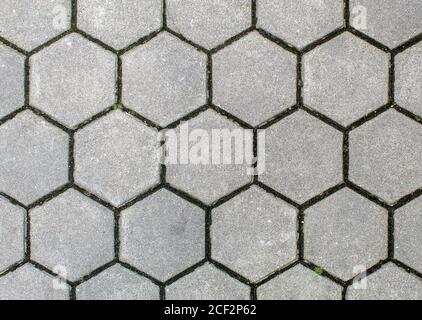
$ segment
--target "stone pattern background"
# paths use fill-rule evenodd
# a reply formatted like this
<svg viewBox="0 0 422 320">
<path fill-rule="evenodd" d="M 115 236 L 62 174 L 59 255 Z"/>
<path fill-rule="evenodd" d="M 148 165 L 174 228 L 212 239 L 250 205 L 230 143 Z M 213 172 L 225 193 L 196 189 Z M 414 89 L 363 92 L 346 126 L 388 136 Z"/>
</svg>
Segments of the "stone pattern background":
<svg viewBox="0 0 422 320">
<path fill-rule="evenodd" d="M 421 0 L 7 0 L 0 1 L 0 299 L 422 299 L 422 16 Z M 266 129 L 266 171 L 261 175 L 248 176 L 244 165 L 160 165 L 158 133 L 189 123 L 191 128 L 207 130 L 244 128 L 253 130 L 255 137 L 252 150 L 258 150 L 258 130 Z"/>
</svg>

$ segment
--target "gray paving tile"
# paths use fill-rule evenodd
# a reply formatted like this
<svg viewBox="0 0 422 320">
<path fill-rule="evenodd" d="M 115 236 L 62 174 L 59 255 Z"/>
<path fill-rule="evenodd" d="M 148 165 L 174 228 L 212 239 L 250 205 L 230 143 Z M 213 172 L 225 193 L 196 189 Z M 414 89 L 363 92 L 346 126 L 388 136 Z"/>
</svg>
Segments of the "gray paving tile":
<svg viewBox="0 0 422 320">
<path fill-rule="evenodd" d="M 161 190 L 122 212 L 120 226 L 121 247 L 120 256 L 122 260 L 134 266 L 161 281 L 165 281 L 205 258 L 205 212 L 187 201 L 166 190 Z"/>
<path fill-rule="evenodd" d="M 47 267 L 51 270 L 58 269 L 63 270 L 63 276 L 72 281 L 76 280 L 114 259 L 114 219 L 113 212 L 91 200 L 75 190 L 71 189 L 44 204 L 30 211 L 31 237 L 31 259 Z"/>
<path fill-rule="evenodd" d="M 0 233 L 1 237 L 0 242 L 0 273 L 12 265 L 20 261 L 24 258 L 25 248 L 25 229 L 26 215 L 24 209 L 9 202 L 6 198 L 0 197 Z"/>
<path fill-rule="evenodd" d="M 119 265 L 114 265 L 92 278 L 78 286 L 76 290 L 76 296 L 77 300 L 159 300 L 159 288 L 148 279 L 137 274 Z"/>
<path fill-rule="evenodd" d="M 391 48 L 396 47 L 422 32 L 422 22 L 421 18 L 422 4 L 419 0 L 350 0 L 351 16 L 351 25 L 362 32 Z"/>
<path fill-rule="evenodd" d="M 422 153 L 422 129 L 421 125 L 394 110 L 389 110 L 350 133 L 349 151 L 350 163 L 350 180 L 367 190 L 380 197 L 392 205 L 400 198 L 414 191 L 422 186 L 422 163 L 419 158 Z"/>
<path fill-rule="evenodd" d="M 394 263 L 389 263 L 360 282 L 356 288 L 352 286 L 348 288 L 346 298 L 348 300 L 422 300 L 422 281 L 414 275 L 409 273 L 393 264 Z M 364 280 L 366 283 L 366 289 L 365 287 Z"/>
<path fill-rule="evenodd" d="M 419 197 L 396 211 L 394 218 L 395 222 L 394 223 L 394 257 L 404 263 L 421 272 L 422 270 L 422 252 L 419 245 L 422 243 L 422 222 L 420 218 L 422 211 L 422 197 Z"/>
<path fill-rule="evenodd" d="M 2 0 L 0 4 L 0 36 L 5 38 L 25 50 L 29 51 L 39 46 L 70 28 L 71 4 L 71 0 L 47 0 L 43 1 L 23 0 L 18 1 L 14 0 Z"/>
<path fill-rule="evenodd" d="M 283 119 L 267 129 L 265 134 L 266 138 L 265 171 L 258 179 L 283 194 L 298 202 L 304 202 L 341 182 L 342 178 L 342 134 L 330 126 L 302 111 L 299 111 Z"/>
<path fill-rule="evenodd" d="M 258 0 L 257 5 L 258 21 L 257 26 L 295 46 L 301 48 L 324 36 L 338 28 L 343 26 L 343 7 L 344 5 L 342 0 L 320 0 L 316 1 L 300 0 L 279 0 L 275 1 L 267 0 Z"/>
<path fill-rule="evenodd" d="M 387 211 L 354 192 L 348 189 L 343 189 L 323 200 L 305 211 L 304 236 L 304 255 L 305 259 L 312 262 L 342 279 L 347 280 L 362 272 L 362 269 L 367 269 L 387 257 L 387 246 L 388 218 Z"/>
<path fill-rule="evenodd" d="M 5 193 L 26 204 L 31 203 L 66 183 L 68 179 L 68 138 L 67 134 L 29 111 L 24 111 L 11 120 L 5 123 L 0 126 L 0 157 L 2 160 L 0 163 L 0 191 Z"/>
<path fill-rule="evenodd" d="M 158 136 L 157 130 L 147 126 L 143 123 L 130 115 L 119 110 L 116 110 L 83 128 L 75 136 L 75 179 L 76 183 L 115 205 L 118 206 L 159 183 L 159 163 Z"/>
<path fill-rule="evenodd" d="M 279 199 L 257 187 L 254 186 L 213 210 L 211 230 L 212 258 L 252 281 L 256 282 L 273 272 L 296 259 L 297 253 L 297 210 Z"/>
<path fill-rule="evenodd" d="M 246 285 L 231 277 L 211 264 L 205 264 L 197 269 L 193 272 L 176 281 L 176 282 L 166 287 L 166 299 L 171 300 L 248 300 L 250 296 L 250 288 Z"/>
<path fill-rule="evenodd" d="M 216 54 L 213 58 L 213 91 L 214 103 L 243 120 L 253 125 L 257 125 L 279 113 L 283 110 L 295 104 L 296 100 L 296 59 L 295 55 L 283 49 L 260 35 L 256 32 L 252 32 Z"/>
<path fill-rule="evenodd" d="M 115 102 L 115 86 L 117 58 L 110 52 L 103 49 L 98 45 L 77 34 L 71 34 L 31 57 L 30 63 L 31 67 L 30 76 L 30 104 L 44 111 L 57 120 L 69 127 L 73 127 L 110 106 Z"/>
<path fill-rule="evenodd" d="M 251 4 L 250 0 L 167 0 L 167 23 L 169 28 L 181 34 L 190 40 L 206 48 L 210 49 L 219 45 L 225 41 L 251 26 Z"/>
<path fill-rule="evenodd" d="M 206 103 L 206 70 L 207 58 L 205 54 L 198 51 L 193 47 L 183 42 L 169 33 L 162 33 L 144 45 L 138 47 L 122 56 L 123 72 L 123 83 L 122 100 L 124 104 L 149 119 L 164 126 L 178 119 Z"/>
<path fill-rule="evenodd" d="M 308 53 L 303 58 L 303 69 L 302 69 L 304 85 L 303 91 L 304 103 L 311 108 L 316 110 L 345 126 L 387 103 L 388 101 L 389 58 L 388 54 L 372 46 L 364 41 L 349 33 L 344 33 L 339 36 L 327 42 Z"/>
<path fill-rule="evenodd" d="M 160 29 L 162 24 L 162 1 L 152 0 L 127 0 L 123 1 L 117 0 L 79 0 L 77 4 L 78 6 L 78 28 L 84 31 L 116 49 L 121 49 L 135 42 L 142 37 Z"/>
<path fill-rule="evenodd" d="M 257 290 L 257 296 L 259 300 L 340 300 L 342 293 L 342 287 L 339 285 L 309 269 L 301 265 L 297 265 L 259 287 Z"/>
<path fill-rule="evenodd" d="M 70 288 L 67 284 L 48 274 L 37 269 L 31 265 L 25 263 L 25 265 L 10 273 L 0 278 L 0 300 L 65 300 L 69 299 L 69 294 Z"/>
<path fill-rule="evenodd" d="M 0 86 L 2 89 L 0 92 L 0 118 L 3 117 L 24 105 L 24 77 L 25 71 L 24 69 L 25 57 L 7 46 L 0 44 L 0 74 L 2 75 L 0 79 Z"/>
</svg>

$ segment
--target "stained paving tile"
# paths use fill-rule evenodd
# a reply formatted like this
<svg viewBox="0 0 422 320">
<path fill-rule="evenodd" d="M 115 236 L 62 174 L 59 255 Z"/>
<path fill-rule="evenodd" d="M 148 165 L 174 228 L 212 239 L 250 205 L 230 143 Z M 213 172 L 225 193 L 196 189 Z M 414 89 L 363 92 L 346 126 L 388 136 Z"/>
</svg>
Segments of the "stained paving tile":
<svg viewBox="0 0 422 320">
<path fill-rule="evenodd" d="M 31 68 L 30 75 L 30 104 L 44 111 L 58 121 L 69 127 L 73 127 L 110 106 L 115 102 L 116 69 L 117 59 L 112 53 L 105 50 L 98 45 L 77 34 L 71 34 L 31 57 L 30 64 Z"/>
<path fill-rule="evenodd" d="M 422 186 L 422 163 L 419 158 L 422 153 L 422 129 L 421 125 L 394 110 L 390 110 L 354 130 L 350 134 L 349 150 L 350 164 L 350 180 L 365 189 L 391 204 Z"/>
<path fill-rule="evenodd" d="M 370 275 L 357 283 L 356 287 L 350 286 L 347 291 L 346 299 L 349 300 L 422 300 L 422 281 L 414 275 L 409 273 L 393 264 L 394 263 L 389 263 L 381 267 L 381 269 Z"/>
<path fill-rule="evenodd" d="M 305 259 L 312 262 L 342 279 L 347 280 L 376 264 L 387 257 L 387 246 L 388 218 L 387 211 L 354 192 L 348 189 L 343 189 L 323 200 L 305 211 L 304 234 L 304 255 Z"/>
<path fill-rule="evenodd" d="M 269 119 L 296 103 L 296 59 L 295 55 L 285 50 L 261 36 L 257 32 L 253 32 L 217 53 L 213 58 L 213 102 L 229 112 L 252 125 L 256 125 Z"/>
<path fill-rule="evenodd" d="M 0 36 L 5 38 L 25 50 L 29 51 L 41 45 L 70 28 L 71 4 L 71 0 L 50 0 L 44 1 L 22 0 L 18 2 L 14 0 L 2 0 L 0 4 Z"/>
<path fill-rule="evenodd" d="M 67 134 L 49 123 L 42 118 L 29 111 L 24 111 L 9 121 L 0 126 L 0 157 L 2 160 L 0 163 L 0 191 L 5 193 L 11 196 L 25 204 L 29 204 L 67 183 L 68 179 L 68 150 L 69 138 Z"/>
<path fill-rule="evenodd" d="M 170 192 L 166 190 L 161 190 L 137 203 L 128 209 L 122 212 L 120 225 L 121 229 L 121 249 L 120 254 L 121 260 L 134 266 L 161 281 L 167 280 L 205 258 L 205 211 Z"/>
<path fill-rule="evenodd" d="M 153 0 L 128 0 L 124 1 L 116 0 L 79 0 L 77 4 L 78 6 L 78 28 L 95 37 L 116 49 L 121 49 L 135 42 L 139 39 L 151 33 L 160 29 L 162 24 L 162 5 L 161 1 Z"/>
<path fill-rule="evenodd" d="M 167 0 L 167 23 L 169 28 L 181 34 L 190 40 L 208 49 L 215 47 L 251 26 L 251 4 L 250 0 Z"/>
<path fill-rule="evenodd" d="M 75 136 L 75 180 L 77 184 L 92 192 L 116 206 L 120 205 L 159 183 L 159 162 L 158 131 L 146 125 L 132 116 L 119 110 L 116 110 L 83 128 Z"/>
<path fill-rule="evenodd" d="M 257 290 L 257 296 L 259 300 L 340 300 L 342 295 L 342 287 L 330 280 L 301 265 L 298 265 L 277 276 L 273 279 L 262 285 Z"/>
<path fill-rule="evenodd" d="M 273 272 L 296 259 L 297 253 L 297 213 L 295 209 L 280 199 L 257 187 L 254 186 L 213 210 L 211 230 L 212 258 L 252 281 L 256 282 Z"/>
<path fill-rule="evenodd" d="M 342 178 L 342 133 L 302 111 L 299 111 L 283 119 L 267 129 L 265 135 L 266 139 L 265 172 L 260 176 L 259 180 L 283 194 L 298 202 L 304 202 L 341 182 Z"/>
<path fill-rule="evenodd" d="M 206 70 L 207 58 L 205 54 L 198 51 L 194 48 L 168 33 L 162 33 L 145 44 L 134 49 L 122 57 L 123 72 L 124 76 L 123 81 L 122 97 L 123 103 L 150 120 L 164 126 L 178 119 L 206 103 Z"/>
<path fill-rule="evenodd" d="M 350 0 L 351 16 L 351 25 L 360 31 L 389 47 L 394 48 L 416 36 L 422 32 L 422 21 L 419 14 L 422 10 L 422 2 L 418 0 Z"/>
<path fill-rule="evenodd" d="M 308 53 L 304 55 L 302 72 L 304 84 L 303 92 L 304 102 L 309 107 L 318 111 L 341 124 L 346 126 L 387 103 L 388 99 L 389 59 L 388 54 L 378 49 L 349 33 L 345 33 L 327 42 Z"/>
<path fill-rule="evenodd" d="M 257 3 L 258 27 L 276 36 L 290 44 L 299 48 L 302 48 L 338 28 L 343 26 L 343 8 L 344 4 L 342 0 L 298 0 L 294 1 L 290 0 L 280 0 L 276 1 L 260 0 Z"/>
<path fill-rule="evenodd" d="M 119 265 L 114 265 L 92 278 L 78 286 L 76 290 L 76 296 L 77 300 L 159 300 L 159 288 L 148 279 L 133 272 Z"/>
<path fill-rule="evenodd" d="M 166 299 L 171 300 L 248 300 L 250 296 L 250 288 L 246 285 L 231 277 L 211 264 L 206 264 L 194 270 L 194 272 L 187 275 L 177 281 L 166 287 Z"/>
</svg>

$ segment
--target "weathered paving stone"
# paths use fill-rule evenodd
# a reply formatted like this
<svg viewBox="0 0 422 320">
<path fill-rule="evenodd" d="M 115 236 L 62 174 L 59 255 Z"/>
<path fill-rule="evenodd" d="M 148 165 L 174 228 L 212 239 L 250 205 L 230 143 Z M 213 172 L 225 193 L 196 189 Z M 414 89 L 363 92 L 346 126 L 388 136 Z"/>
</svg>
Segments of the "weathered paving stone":
<svg viewBox="0 0 422 320">
<path fill-rule="evenodd" d="M 158 131 L 146 125 L 132 116 L 119 110 L 116 110 L 83 128 L 75 136 L 75 179 L 76 183 L 115 205 L 118 206 L 159 183 L 159 158 Z"/>
<path fill-rule="evenodd" d="M 9 195 L 25 204 L 29 204 L 68 182 L 68 142 L 69 138 L 67 134 L 29 111 L 25 111 L 0 126 L 0 171 L 0 191 Z"/>
<path fill-rule="evenodd" d="M 161 281 L 167 280 L 205 258 L 205 212 L 194 205 L 166 190 L 161 190 L 122 212 L 120 225 L 121 247 L 120 256 L 122 260 L 134 266 Z"/>
<path fill-rule="evenodd" d="M 252 177 L 247 173 L 250 166 L 245 159 L 250 159 L 252 151 L 252 141 L 246 137 L 247 135 L 243 129 L 239 126 L 225 117 L 212 110 L 207 110 L 189 121 L 181 124 L 175 132 L 177 139 L 179 154 L 185 151 L 180 148 L 184 140 L 188 138 L 185 133 L 187 131 L 190 137 L 188 145 L 188 153 L 183 154 L 188 157 L 188 165 L 181 162 L 183 156 L 177 158 L 177 164 L 167 164 L 167 182 L 176 187 L 184 191 L 205 203 L 210 204 L 233 191 L 250 182 Z M 231 154 L 230 164 L 223 164 L 223 158 L 226 158 L 223 153 L 222 143 L 213 143 L 213 130 L 227 130 L 232 133 L 240 129 L 243 136 L 243 151 L 238 144 L 231 149 Z M 239 164 L 235 163 L 237 153 L 243 153 L 243 162 Z M 212 155 L 213 152 L 220 156 L 220 164 L 215 164 Z M 219 144 L 221 153 L 216 151 Z M 205 149 L 209 150 L 209 154 L 203 150 Z"/>
<path fill-rule="evenodd" d="M 283 194 L 298 202 L 304 202 L 341 182 L 342 178 L 342 133 L 302 111 L 298 111 L 273 125 L 267 129 L 265 134 L 266 138 L 265 171 L 258 179 Z"/>
<path fill-rule="evenodd" d="M 421 125 L 394 110 L 390 110 L 354 130 L 350 134 L 349 150 L 350 166 L 350 180 L 365 189 L 391 204 L 393 204 L 402 197 L 414 191 L 422 186 L 422 163 L 420 159 L 422 152 L 422 129 Z"/>
<path fill-rule="evenodd" d="M 422 197 L 419 197 L 396 211 L 394 217 L 395 221 L 394 226 L 394 242 L 395 246 L 394 253 L 394 257 L 400 261 L 416 269 L 420 272 L 422 271 L 422 251 L 419 246 L 422 242 L 422 222 L 421 218 L 422 210 Z"/>
<path fill-rule="evenodd" d="M 395 56 L 395 69 L 396 73 L 395 78 L 395 101 L 402 107 L 422 117 L 422 43 L 420 43 Z"/>
<path fill-rule="evenodd" d="M 355 121 L 388 102 L 389 55 L 364 41 L 349 33 L 344 33 L 304 55 L 303 60 L 303 74 L 304 86 L 303 90 L 304 102 L 309 107 L 318 111 L 345 126 Z"/>
<path fill-rule="evenodd" d="M 133 272 L 119 265 L 114 265 L 92 278 L 78 286 L 76 290 L 76 298 L 79 300 L 159 300 L 159 288 L 148 279 Z"/>
<path fill-rule="evenodd" d="M 78 28 L 84 31 L 116 49 L 121 49 L 135 42 L 139 39 L 151 33 L 160 29 L 162 24 L 162 2 L 155 0 L 127 0 L 123 1 L 119 0 L 79 0 L 77 4 L 78 6 Z"/>
<path fill-rule="evenodd" d="M 115 99 L 116 58 L 112 53 L 105 50 L 98 45 L 77 34 L 72 34 L 65 37 L 58 42 L 42 50 L 35 55 L 31 57 L 30 64 L 31 68 L 30 75 L 30 104 L 44 111 L 58 121 L 69 127 L 73 127 L 110 106 L 114 103 Z"/>
<path fill-rule="evenodd" d="M 299 48 L 301 48 L 324 36 L 338 28 L 343 26 L 343 8 L 344 4 L 342 0 L 320 0 L 316 1 L 302 0 L 279 0 L 275 1 L 267 0 L 258 0 L 257 4 L 258 22 L 257 26 L 289 43 Z"/>
<path fill-rule="evenodd" d="M 392 263 L 388 263 L 372 274 L 360 281 L 356 283 L 355 288 L 352 284 L 347 290 L 346 299 L 349 300 L 422 300 L 422 280 L 415 276 L 398 267 Z"/>
<path fill-rule="evenodd" d="M 389 47 L 394 48 L 422 32 L 422 22 L 420 13 L 422 10 L 422 2 L 418 0 L 350 0 L 351 16 L 351 25 L 360 31 Z"/>
<path fill-rule="evenodd" d="M 54 271 L 56 269 L 69 280 L 74 281 L 114 259 L 114 219 L 113 212 L 74 190 L 71 189 L 44 204 L 30 211 L 31 234 L 31 258 L 35 261 Z"/>
<path fill-rule="evenodd" d="M 194 270 L 194 272 L 187 275 L 166 287 L 166 299 L 171 300 L 248 300 L 250 297 L 250 288 L 246 285 L 231 277 L 227 274 L 210 264 L 206 264 Z"/>
<path fill-rule="evenodd" d="M 167 23 L 169 28 L 181 34 L 190 40 L 208 49 L 215 47 L 251 26 L 251 4 L 250 0 L 167 0 Z"/>
<path fill-rule="evenodd" d="M 67 284 L 52 276 L 35 268 L 32 265 L 27 264 L 10 273 L 0 278 L 0 300 L 65 300 L 69 299 L 69 294 L 70 288 Z"/>
<path fill-rule="evenodd" d="M 297 239 L 297 214 L 296 209 L 272 195 L 257 187 L 254 186 L 213 210 L 211 232 L 212 254 L 213 259 L 223 264 L 252 281 L 256 282 L 292 261 L 296 259 Z"/>
<path fill-rule="evenodd" d="M 259 300 L 341 300 L 342 287 L 339 285 L 309 269 L 301 265 L 297 265 L 259 287 L 257 291 L 257 296 Z"/>
<path fill-rule="evenodd" d="M 164 126 L 178 119 L 206 103 L 206 69 L 207 59 L 205 54 L 198 51 L 194 48 L 168 33 L 161 33 L 157 37 L 122 56 L 123 70 L 123 103 L 147 118 Z"/>
<path fill-rule="evenodd" d="M 279 113 L 286 108 L 296 104 L 296 59 L 295 55 L 283 49 L 255 32 L 253 32 L 217 53 L 213 58 L 213 87 L 214 103 L 252 125 L 257 125 Z"/>
<path fill-rule="evenodd" d="M 23 106 L 24 102 L 24 69 L 25 57 L 12 49 L 0 43 L 0 86 L 2 89 L 0 92 L 0 118 L 1 118 Z"/>
<path fill-rule="evenodd" d="M 26 220 L 25 215 L 25 210 L 22 208 L 12 204 L 6 199 L 0 196 L 0 236 L 1 234 L 0 243 L 0 272 L 6 269 L 12 265 L 22 260 L 24 256 L 25 246 L 25 224 Z"/>
<path fill-rule="evenodd" d="M 14 0 L 2 0 L 0 4 L 0 36 L 5 38 L 25 50 L 29 51 L 39 46 L 70 28 L 71 4 L 71 0 L 48 0 L 44 1 L 22 0 L 18 1 Z"/>
<path fill-rule="evenodd" d="M 378 206 L 361 196 L 348 189 L 343 189 L 323 200 L 305 211 L 304 238 L 304 255 L 305 259 L 312 262 L 342 279 L 347 280 L 376 264 L 387 257 L 387 249 L 388 215 L 385 209 Z"/>
</svg>

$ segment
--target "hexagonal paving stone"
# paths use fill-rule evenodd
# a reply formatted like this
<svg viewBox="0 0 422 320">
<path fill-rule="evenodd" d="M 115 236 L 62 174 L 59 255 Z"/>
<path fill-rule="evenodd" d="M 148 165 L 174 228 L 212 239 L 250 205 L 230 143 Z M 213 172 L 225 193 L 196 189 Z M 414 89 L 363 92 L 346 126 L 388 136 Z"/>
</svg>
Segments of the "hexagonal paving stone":
<svg viewBox="0 0 422 320">
<path fill-rule="evenodd" d="M 372 274 L 360 281 L 357 286 L 350 286 L 347 290 L 346 299 L 349 300 L 422 300 L 422 280 L 415 276 L 398 267 L 392 263 L 388 263 Z"/>
<path fill-rule="evenodd" d="M 117 110 L 103 117 L 77 132 L 75 136 L 75 179 L 76 183 L 110 202 L 114 205 L 118 206 L 159 183 L 159 156 L 158 133 L 156 129 L 147 126 L 142 122 L 124 112 Z"/>
<path fill-rule="evenodd" d="M 268 0 L 258 0 L 257 7 L 258 21 L 257 26 L 295 46 L 301 48 L 322 37 L 339 27 L 343 26 L 343 0 L 280 0 L 276 1 Z"/>
<path fill-rule="evenodd" d="M 24 56 L 10 48 L 0 43 L 0 74 L 2 75 L 0 78 L 0 87 L 3 88 L 0 92 L 0 118 L 1 118 L 23 106 L 24 102 L 24 78 L 25 72 L 24 68 L 25 60 Z"/>
<path fill-rule="evenodd" d="M 227 274 L 210 264 L 206 264 L 196 269 L 193 273 L 191 273 L 185 276 L 174 283 L 166 287 L 166 299 L 171 300 L 248 300 L 250 297 L 250 288 L 246 285 L 231 277 Z"/>
<path fill-rule="evenodd" d="M 306 259 L 322 267 L 329 272 L 345 280 L 349 279 L 387 257 L 387 250 L 388 216 L 386 210 L 348 189 L 342 189 L 320 202 L 305 211 L 304 238 L 304 255 Z"/>
<path fill-rule="evenodd" d="M 395 244 L 394 257 L 400 261 L 422 272 L 422 252 L 419 245 L 422 243 L 422 222 L 421 218 L 422 210 L 422 197 L 419 197 L 396 211 L 394 217 L 395 221 L 394 238 L 395 238 L 394 243 Z"/>
<path fill-rule="evenodd" d="M 262 182 L 298 202 L 304 202 L 341 182 L 342 178 L 342 134 L 338 131 L 319 120 L 302 111 L 298 111 L 270 127 L 266 131 L 265 172 L 258 177 Z"/>
<path fill-rule="evenodd" d="M 56 268 L 63 268 L 65 276 L 72 281 L 76 280 L 114 259 L 114 221 L 113 212 L 74 190 L 70 189 L 52 200 L 30 211 L 31 235 L 31 258 L 52 270 Z"/>
<path fill-rule="evenodd" d="M 94 277 L 78 286 L 76 290 L 76 296 L 78 300 L 159 300 L 159 288 L 148 279 L 137 274 L 119 265 L 114 265 Z"/>
<path fill-rule="evenodd" d="M 24 111 L 9 121 L 0 126 L 0 157 L 2 160 L 0 163 L 0 190 L 25 204 L 29 204 L 65 184 L 68 179 L 68 144 L 69 138 L 67 134 L 29 111 Z"/>
<path fill-rule="evenodd" d="M 215 209 L 212 215 L 211 237 L 212 249 L 212 258 L 252 281 L 256 282 L 295 259 L 297 248 L 297 213 L 295 209 L 283 201 L 255 186 L 251 188 Z"/>
<path fill-rule="evenodd" d="M 341 286 L 301 265 L 297 265 L 259 287 L 257 291 L 258 299 L 263 300 L 341 300 L 342 288 Z"/>
<path fill-rule="evenodd" d="M 252 125 L 257 125 L 262 122 L 281 112 L 282 110 L 295 104 L 296 98 L 296 59 L 295 55 L 285 50 L 261 36 L 254 31 L 216 54 L 213 59 L 213 85 L 214 103 Z"/>
<path fill-rule="evenodd" d="M 213 48 L 251 26 L 251 4 L 250 0 L 167 0 L 167 23 L 169 28 L 181 34 L 192 41 L 208 49 Z"/>
<path fill-rule="evenodd" d="M 422 163 L 419 158 L 422 153 L 422 128 L 420 124 L 395 111 L 395 109 L 382 114 L 350 133 L 349 151 L 350 163 L 350 180 L 358 185 L 380 197 L 392 205 L 402 197 L 414 191 L 422 186 Z"/>
<path fill-rule="evenodd" d="M 397 47 L 404 42 L 416 36 L 422 32 L 422 21 L 419 14 L 422 10 L 422 2 L 418 0 L 350 0 L 351 16 L 351 25 L 362 32 L 391 48 Z"/>
<path fill-rule="evenodd" d="M 30 104 L 44 111 L 57 120 L 68 126 L 73 127 L 113 104 L 115 100 L 116 56 L 78 34 L 71 34 L 31 57 L 30 88 Z"/>
<path fill-rule="evenodd" d="M 25 265 L 10 273 L 0 278 L 0 300 L 65 300 L 69 299 L 69 295 L 70 287 L 65 283 L 48 274 L 37 269 L 29 264 L 25 264 Z"/>
<path fill-rule="evenodd" d="M 168 33 L 162 33 L 144 45 L 138 47 L 122 56 L 123 70 L 123 83 L 122 100 L 124 104 L 147 118 L 164 126 L 178 119 L 206 103 L 206 67 L 207 59 L 205 54 L 198 51 L 194 48 Z"/>
<path fill-rule="evenodd" d="M 5 38 L 17 45 L 23 49 L 29 51 L 39 46 L 70 28 L 71 4 L 71 0 L 52 0 L 44 1 L 22 0 L 18 1 L 14 0 L 2 0 L 0 4 L 0 36 Z"/>
<path fill-rule="evenodd" d="M 176 137 L 177 141 L 172 138 L 167 140 L 167 146 L 172 148 L 170 154 L 175 154 L 174 150 L 177 146 L 178 153 L 176 159 L 169 160 L 173 156 L 167 157 L 167 182 L 206 203 L 210 204 L 251 181 L 252 177 L 249 172 L 250 165 L 245 161 L 252 158 L 252 140 L 248 138 L 248 133 L 238 125 L 212 110 L 207 110 L 196 117 L 180 125 L 171 136 Z M 232 147 L 229 151 L 224 146 L 224 141 L 228 141 L 229 133 L 237 138 L 232 140 Z M 220 164 L 213 160 L 218 157 Z M 224 164 L 226 160 L 230 164 Z"/>
<path fill-rule="evenodd" d="M 0 243 L 0 272 L 23 259 L 25 251 L 25 224 L 26 218 L 24 209 L 15 205 L 14 205 L 4 198 L 0 196 L 0 236 L 1 234 Z"/>
<path fill-rule="evenodd" d="M 388 102 L 389 60 L 388 54 L 378 49 L 349 33 L 344 33 L 311 51 L 303 56 L 303 75 L 304 85 L 303 92 L 305 104 L 345 126 L 357 120 L 372 111 L 380 107 Z"/>
<path fill-rule="evenodd" d="M 422 43 L 420 43 L 395 56 L 395 100 L 400 106 L 422 117 L 422 70 L 421 66 L 422 62 Z"/>
<path fill-rule="evenodd" d="M 121 247 L 120 258 L 124 261 L 162 281 L 169 279 L 205 258 L 205 215 L 204 211 L 183 199 L 166 190 L 161 190 L 126 210 L 122 212 L 120 225 Z"/>
<path fill-rule="evenodd" d="M 119 0 L 79 0 L 77 4 L 78 6 L 78 28 L 84 31 L 116 49 L 121 49 L 135 42 L 142 37 L 161 28 L 162 20 L 162 2 L 155 0 L 127 0 L 123 1 Z"/>
</svg>

